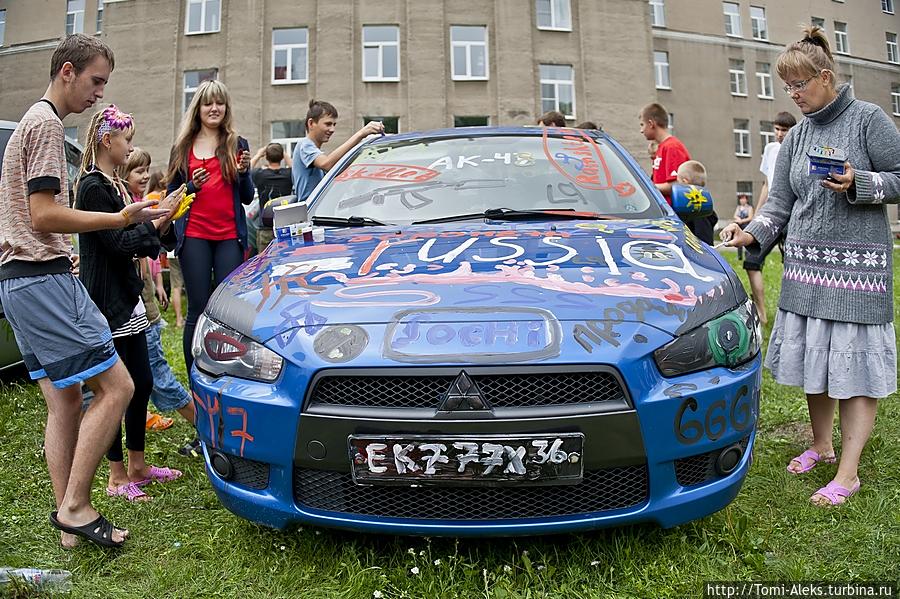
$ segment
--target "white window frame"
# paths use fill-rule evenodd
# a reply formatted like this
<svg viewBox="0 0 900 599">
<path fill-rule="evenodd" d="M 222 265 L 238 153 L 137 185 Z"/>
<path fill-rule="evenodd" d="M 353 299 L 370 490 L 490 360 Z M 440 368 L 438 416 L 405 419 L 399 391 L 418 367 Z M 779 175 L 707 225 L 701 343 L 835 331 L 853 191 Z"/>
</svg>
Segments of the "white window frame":
<svg viewBox="0 0 900 599">
<path fill-rule="evenodd" d="M 894 9 L 893 0 L 881 0 L 882 7 L 882 11 L 887 14 L 894 14 Z"/>
<path fill-rule="evenodd" d="M 671 90 L 671 80 L 670 65 L 667 51 L 654 51 L 654 62 L 655 84 L 656 89 Z M 663 57 L 664 61 L 658 60 L 658 59 Z"/>
<path fill-rule="evenodd" d="M 770 143 L 776 141 L 776 137 L 774 129 L 774 122 L 760 121 L 760 130 L 761 148 L 765 148 Z"/>
<path fill-rule="evenodd" d="M 572 21 L 571 0 L 535 0 L 535 21 L 539 30 L 558 31 L 572 31 Z M 538 20 L 537 4 L 541 2 L 549 2 L 550 12 L 550 26 L 541 26 Z M 559 8 L 563 4 L 567 6 L 569 18 L 568 24 L 560 23 Z"/>
<path fill-rule="evenodd" d="M 849 37 L 847 29 L 847 22 L 834 21 L 835 53 L 842 54 L 850 54 Z M 839 31 L 839 25 L 843 26 L 843 31 Z"/>
<path fill-rule="evenodd" d="M 886 32 L 886 40 L 887 58 L 888 62 L 895 64 L 900 64 L 900 45 L 898 45 L 898 33 Z"/>
<path fill-rule="evenodd" d="M 733 126 L 733 138 L 735 155 L 739 157 L 752 157 L 750 135 L 749 120 L 745 119 L 735 119 Z M 745 123 L 747 124 L 746 128 L 739 128 L 739 122 Z"/>
<path fill-rule="evenodd" d="M 756 72 L 756 76 L 758 80 L 760 90 L 757 97 L 761 99 L 774 99 L 774 86 L 771 71 L 771 63 L 761 63 L 757 62 Z M 768 70 L 760 70 L 761 65 L 768 65 Z"/>
<path fill-rule="evenodd" d="M 187 93 L 195 93 L 199 86 L 204 80 L 201 80 L 196 87 L 188 87 L 187 82 L 187 73 L 197 73 L 205 71 L 213 71 L 215 75 L 214 80 L 218 79 L 218 68 L 206 68 L 204 69 L 188 69 L 183 71 L 182 78 L 182 103 L 183 101 L 182 113 L 185 113 L 191 101 L 187 99 Z M 194 98 L 192 94 L 191 99 Z"/>
<path fill-rule="evenodd" d="M 671 135 L 675 135 L 675 117 L 674 113 L 670 112 L 668 114 L 668 130 Z"/>
<path fill-rule="evenodd" d="M 272 63 L 271 82 L 274 85 L 306 84 L 309 80 L 309 31 L 308 27 L 280 27 L 272 29 L 272 46 L 271 59 Z M 275 44 L 275 32 L 285 30 L 302 30 L 306 30 L 306 43 Z M 305 51 L 306 58 L 304 72 L 305 70 L 305 77 L 301 79 L 290 79 L 291 68 L 294 50 L 301 50 Z M 275 69 L 276 52 L 285 50 L 287 54 L 287 79 L 277 79 Z"/>
<path fill-rule="evenodd" d="M 289 157 L 293 156 L 293 151 L 296 145 L 305 136 L 303 135 L 296 137 L 275 137 L 274 126 L 275 122 L 295 122 L 300 124 L 301 131 L 305 131 L 305 125 L 302 120 L 292 119 L 284 121 L 270 121 L 270 143 L 279 143 L 285 148 L 285 156 Z"/>
<path fill-rule="evenodd" d="M 561 85 L 567 85 L 571 86 L 572 92 L 572 114 L 567 114 L 563 113 L 566 120 L 574 120 L 577 112 L 576 103 L 576 93 L 574 80 L 575 78 L 574 65 L 565 65 L 544 63 L 539 65 L 539 71 L 541 66 L 563 66 L 571 69 L 572 77 L 570 80 L 552 79 L 545 79 L 541 76 L 540 81 L 540 85 L 553 85 L 554 89 L 554 105 L 552 109 L 557 111 L 562 112 L 559 107 L 559 101 L 560 97 L 559 90 Z M 544 100 L 543 93 L 541 93 L 541 105 L 542 112 L 546 112 L 543 105 Z M 541 87 L 541 92 L 543 91 L 543 87 Z"/>
<path fill-rule="evenodd" d="M 744 59 L 729 59 L 729 73 L 731 93 L 732 96 L 747 97 L 747 84 Z M 732 62 L 740 62 L 742 67 L 738 68 L 732 66 Z"/>
<path fill-rule="evenodd" d="M 816 17 L 812 16 L 811 19 L 811 23 L 813 26 L 817 26 L 825 32 L 827 31 L 825 24 L 825 19 L 820 17 Z"/>
<path fill-rule="evenodd" d="M 6 9 L 2 9 L 0 12 L 0 47 L 4 46 L 5 40 L 5 36 L 6 14 Z"/>
<path fill-rule="evenodd" d="M 751 31 L 751 35 L 754 40 L 768 41 L 768 37 L 767 22 L 764 7 L 754 6 L 750 5 Z M 761 16 L 754 16 L 754 11 L 761 11 Z"/>
<path fill-rule="evenodd" d="M 67 10 L 66 17 L 66 34 L 69 35 L 75 33 L 84 33 L 84 27 L 85 5 L 85 0 L 66 0 L 66 6 Z M 74 2 L 80 2 L 81 9 L 70 10 L 70 5 Z M 70 26 L 70 16 L 72 21 Z"/>
<path fill-rule="evenodd" d="M 185 35 L 198 35 L 221 32 L 221 23 L 223 4 L 223 0 L 186 0 L 185 27 Z M 218 2 L 219 7 L 218 14 L 218 21 L 214 29 L 206 30 L 205 28 L 207 6 L 213 2 Z M 200 5 L 200 30 L 194 31 L 189 30 L 191 5 Z"/>
<path fill-rule="evenodd" d="M 723 1 L 723 12 L 725 19 L 725 32 L 728 37 L 743 37 L 742 32 L 740 10 L 740 5 L 734 2 Z M 731 9 L 737 12 L 730 12 Z"/>
<path fill-rule="evenodd" d="M 753 195 L 753 181 L 736 181 L 736 200 L 739 204 L 739 198 L 743 195 L 747 195 L 749 198 L 749 203 L 752 204 L 754 196 Z M 748 189 L 740 189 L 745 186 Z"/>
<path fill-rule="evenodd" d="M 371 24 L 362 26 L 362 39 L 363 41 L 361 50 L 362 54 L 361 64 L 362 66 L 362 80 L 365 82 L 396 82 L 400 81 L 400 30 L 398 25 L 392 25 Z M 390 41 L 365 42 L 365 29 L 368 27 L 393 27 L 396 31 L 396 42 Z M 397 50 L 397 77 L 386 77 L 383 75 L 384 71 L 384 52 L 383 48 L 389 46 L 396 46 Z M 366 48 L 378 48 L 378 75 L 374 76 L 366 76 L 365 53 Z"/>
<path fill-rule="evenodd" d="M 894 116 L 900 117 L 900 84 L 893 84 L 891 88 L 892 112 Z"/>
<path fill-rule="evenodd" d="M 660 27 L 662 28 L 666 27 L 665 14 L 665 0 L 649 0 L 650 17 L 652 27 Z"/>
<path fill-rule="evenodd" d="M 488 36 L 488 28 L 484 25 L 450 25 L 451 48 L 450 52 L 451 64 L 451 79 L 459 81 L 485 81 L 489 80 L 489 59 Z M 479 28 L 483 30 L 484 34 L 484 41 L 457 41 L 453 40 L 453 27 L 464 27 Z M 485 64 L 483 76 L 472 75 L 472 48 L 476 46 L 483 46 Z M 454 50 L 459 47 L 465 48 L 466 63 L 465 67 L 466 75 L 456 75 L 455 53 Z"/>
<path fill-rule="evenodd" d="M 97 0 L 96 30 L 97 34 L 102 32 L 102 26 L 104 7 L 104 0 Z"/>
</svg>

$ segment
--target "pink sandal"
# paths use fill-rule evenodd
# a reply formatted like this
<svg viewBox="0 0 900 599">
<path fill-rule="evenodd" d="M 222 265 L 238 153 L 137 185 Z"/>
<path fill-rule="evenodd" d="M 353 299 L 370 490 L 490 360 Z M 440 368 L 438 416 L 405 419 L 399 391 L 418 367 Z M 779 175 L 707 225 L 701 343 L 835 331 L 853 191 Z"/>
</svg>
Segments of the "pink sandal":
<svg viewBox="0 0 900 599">
<path fill-rule="evenodd" d="M 806 450 L 801 454 L 793 458 L 788 464 L 787 471 L 793 474 L 801 474 L 807 472 L 815 467 L 820 460 L 826 463 L 836 463 L 836 456 L 821 457 L 820 454 L 813 450 Z M 800 465 L 800 470 L 792 470 L 790 467 L 790 462 L 794 461 L 797 461 Z"/>
<path fill-rule="evenodd" d="M 829 506 L 834 506 L 843 505 L 853 495 L 859 490 L 861 485 L 859 481 L 850 489 L 843 487 L 834 480 L 831 480 L 826 486 L 819 489 L 811 496 L 811 500 L 817 495 L 824 497 L 828 502 Z M 816 505 L 822 505 L 815 502 L 812 502 Z"/>
<path fill-rule="evenodd" d="M 149 466 L 149 475 L 147 478 L 137 482 L 135 484 L 139 486 L 144 486 L 152 482 L 158 482 L 163 483 L 173 481 L 181 477 L 183 473 L 176 469 L 172 469 L 164 467 Z"/>
<path fill-rule="evenodd" d="M 137 484 L 132 482 L 117 486 L 114 490 L 107 487 L 106 493 L 110 497 L 124 496 L 128 502 L 132 502 L 150 499 L 150 496 L 143 492 Z"/>
</svg>

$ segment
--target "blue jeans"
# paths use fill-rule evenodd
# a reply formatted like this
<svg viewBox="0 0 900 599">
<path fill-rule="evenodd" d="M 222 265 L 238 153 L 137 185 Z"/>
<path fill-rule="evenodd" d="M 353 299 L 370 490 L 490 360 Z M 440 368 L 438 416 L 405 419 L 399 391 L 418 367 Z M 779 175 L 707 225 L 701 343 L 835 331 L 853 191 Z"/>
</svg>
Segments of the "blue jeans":
<svg viewBox="0 0 900 599">
<path fill-rule="evenodd" d="M 190 400 L 190 396 L 188 392 L 176 378 L 164 355 L 160 335 L 162 322 L 158 321 L 145 330 L 150 365 L 153 377 L 153 389 L 149 398 L 160 412 L 170 412 L 186 406 Z"/>
</svg>

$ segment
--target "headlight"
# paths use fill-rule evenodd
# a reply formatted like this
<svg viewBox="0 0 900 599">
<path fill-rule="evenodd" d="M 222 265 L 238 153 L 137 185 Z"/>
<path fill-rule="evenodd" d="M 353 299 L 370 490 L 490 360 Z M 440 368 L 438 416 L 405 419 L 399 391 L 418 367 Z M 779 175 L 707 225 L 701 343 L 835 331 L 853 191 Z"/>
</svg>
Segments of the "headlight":
<svg viewBox="0 0 900 599">
<path fill-rule="evenodd" d="M 686 333 L 654 352 L 656 362 L 662 374 L 668 377 L 680 375 L 719 366 L 732 368 L 751 360 L 759 353 L 761 345 L 761 330 L 758 315 L 752 301 L 748 298 L 741 306 Z"/>
<path fill-rule="evenodd" d="M 271 382 L 277 379 L 283 366 L 283 358 L 261 344 L 238 332 L 209 318 L 204 313 L 198 320 L 192 343 L 192 353 L 196 366 L 201 370 L 214 376 L 227 375 L 266 382 Z"/>
</svg>

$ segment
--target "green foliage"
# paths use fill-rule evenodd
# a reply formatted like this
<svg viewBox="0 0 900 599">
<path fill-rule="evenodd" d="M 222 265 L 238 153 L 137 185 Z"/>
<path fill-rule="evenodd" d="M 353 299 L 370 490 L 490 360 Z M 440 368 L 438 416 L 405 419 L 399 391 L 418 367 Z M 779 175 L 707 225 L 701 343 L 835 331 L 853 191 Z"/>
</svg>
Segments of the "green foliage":
<svg viewBox="0 0 900 599">
<path fill-rule="evenodd" d="M 108 518 L 132 530 L 127 548 L 114 553 L 85 544 L 73 550 L 64 550 L 46 519 L 54 504 L 41 449 L 45 408 L 38 389 L 20 373 L 7 373 L 0 385 L 0 566 L 64 568 L 73 571 L 74 597 L 266 597 L 368 598 L 376 592 L 385 599 L 426 597 L 511 599 L 568 598 L 700 597 L 704 580 L 862 580 L 900 583 L 900 467 L 900 407 L 895 396 L 880 403 L 876 427 L 861 461 L 862 490 L 844 508 L 828 510 L 811 506 L 807 498 L 834 475 L 834 466 L 822 466 L 800 478 L 784 471 L 789 458 L 803 450 L 809 424 L 802 392 L 778 385 L 765 372 L 760 424 L 752 469 L 737 499 L 721 512 L 667 531 L 647 524 L 574 535 L 504 539 L 428 539 L 345 533 L 304 527 L 275 532 L 235 517 L 219 504 L 198 461 L 180 457 L 175 450 L 192 435 L 190 427 L 179 418 L 172 430 L 148 435 L 148 462 L 183 469 L 186 476 L 175 484 L 150 486 L 151 503 L 134 504 L 107 498 L 103 490 L 107 472 L 102 465 L 95 484 L 94 503 Z M 777 254 L 769 259 L 765 271 L 769 320 L 774 321 L 781 270 Z M 171 362 L 184 381 L 180 332 L 172 325 L 164 330 L 164 346 Z M 36 596 L 7 588 L 0 597 Z M 895 296 L 900 297 L 900 277 L 895 277 Z M 746 284 L 745 272 L 728 255 Z"/>
</svg>

